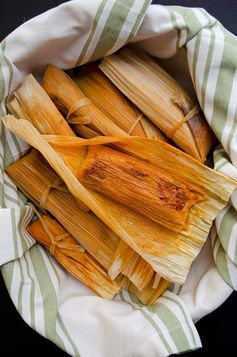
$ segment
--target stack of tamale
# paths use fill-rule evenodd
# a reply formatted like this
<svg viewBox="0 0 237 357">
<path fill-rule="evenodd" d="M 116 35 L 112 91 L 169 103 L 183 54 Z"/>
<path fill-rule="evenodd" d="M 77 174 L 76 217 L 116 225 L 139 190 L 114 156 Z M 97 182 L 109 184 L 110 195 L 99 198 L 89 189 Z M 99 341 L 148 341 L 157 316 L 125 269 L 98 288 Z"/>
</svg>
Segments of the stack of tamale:
<svg viewBox="0 0 237 357">
<path fill-rule="evenodd" d="M 163 287 L 167 287 L 168 283 L 163 279 L 163 285 L 148 287 L 149 283 L 154 281 L 156 274 L 149 264 L 140 257 L 131 249 L 134 260 L 128 260 L 126 254 L 121 257 L 123 264 L 119 272 L 113 279 L 114 283 L 106 273 L 112 265 L 118 247 L 122 242 L 118 236 L 111 230 L 91 212 L 85 211 L 83 206 L 75 200 L 61 180 L 36 149 L 31 152 L 6 169 L 6 171 L 16 184 L 27 197 L 42 209 L 51 213 L 57 220 L 53 220 L 48 216 L 44 216 L 33 223 L 30 227 L 30 232 L 37 241 L 44 245 L 52 254 L 51 246 L 54 246 L 55 257 L 71 274 L 79 279 L 105 298 L 112 298 L 114 294 L 118 291 L 118 286 L 124 286 L 124 277 L 127 277 L 127 283 L 128 289 L 133 291 L 143 303 L 153 303 L 158 297 L 162 291 Z M 89 276 L 87 276 L 83 269 L 83 261 L 85 264 L 84 268 L 87 269 L 87 263 L 89 260 Z M 86 253 L 82 254 L 81 247 L 85 249 Z M 126 247 L 128 252 L 127 243 L 123 243 Z M 96 280 L 92 280 L 94 275 Z"/>
<path fill-rule="evenodd" d="M 148 56 L 136 50 L 124 49 L 119 54 L 108 56 L 99 66 L 139 109 L 120 93 L 98 68 L 97 64 L 86 65 L 79 70 L 74 79 L 75 83 L 62 71 L 51 65 L 47 67 L 43 80 L 43 89 L 32 75 L 28 76 L 7 106 L 14 116 L 7 115 L 4 119 L 5 126 L 40 152 L 48 163 L 34 150 L 6 170 L 21 190 L 39 206 L 52 214 L 59 222 L 45 216 L 35 223 L 34 238 L 39 241 L 38 232 L 46 228 L 42 243 L 49 249 L 55 240 L 53 226 L 67 230 L 70 240 L 67 235 L 54 250 L 55 256 L 72 273 L 105 298 L 111 298 L 120 286 L 132 292 L 145 304 L 153 304 L 171 281 L 181 284 L 185 281 L 192 262 L 199 252 L 208 235 L 212 222 L 218 213 L 225 205 L 236 186 L 235 182 L 203 165 L 200 161 L 204 161 L 213 142 L 213 135 L 197 107 L 175 81 Z M 75 258 L 81 273 L 88 261 L 90 268 L 90 275 L 77 274 L 70 269 L 71 260 Z M 79 242 L 86 252 L 70 255 L 65 246 L 73 241 L 77 246 Z M 167 143 L 167 139 L 160 132 L 157 126 L 181 148 L 194 156 L 193 158 Z M 86 138 L 78 138 L 72 129 Z M 113 287 L 108 295 L 109 283 Z M 65 255 L 70 262 L 65 265 Z M 198 136 L 202 133 L 202 141 Z"/>
</svg>

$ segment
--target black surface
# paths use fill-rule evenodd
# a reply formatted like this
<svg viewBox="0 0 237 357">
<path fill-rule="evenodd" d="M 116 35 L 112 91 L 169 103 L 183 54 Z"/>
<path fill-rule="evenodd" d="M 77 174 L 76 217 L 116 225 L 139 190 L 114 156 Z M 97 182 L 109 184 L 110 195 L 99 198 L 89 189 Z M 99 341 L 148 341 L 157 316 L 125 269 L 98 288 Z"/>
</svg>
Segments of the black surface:
<svg viewBox="0 0 237 357">
<path fill-rule="evenodd" d="M 10 299 L 2 279 L 0 277 L 0 323 L 1 329 L 0 352 L 0 356 L 11 356 L 17 353 L 25 356 L 40 355 L 44 354 L 54 356 L 68 356 L 49 341 L 39 335 L 25 324 L 14 307 Z M 236 300 L 237 294 L 235 291 L 231 296 L 220 308 L 197 323 L 197 327 L 203 344 L 203 348 L 193 352 L 184 354 L 187 356 L 233 356 L 237 356 L 236 334 L 235 329 L 237 318 L 236 310 L 237 306 Z M 24 22 L 33 17 L 65 1 L 53 0 L 20 0 L 18 1 L 0 0 L 0 39 L 2 39 L 9 33 Z M 175 0 L 173 1 L 166 0 L 152 2 L 167 5 L 174 5 L 198 7 L 203 7 L 214 16 L 220 20 L 225 27 L 237 35 L 237 1 L 210 0 L 210 1 Z"/>
</svg>

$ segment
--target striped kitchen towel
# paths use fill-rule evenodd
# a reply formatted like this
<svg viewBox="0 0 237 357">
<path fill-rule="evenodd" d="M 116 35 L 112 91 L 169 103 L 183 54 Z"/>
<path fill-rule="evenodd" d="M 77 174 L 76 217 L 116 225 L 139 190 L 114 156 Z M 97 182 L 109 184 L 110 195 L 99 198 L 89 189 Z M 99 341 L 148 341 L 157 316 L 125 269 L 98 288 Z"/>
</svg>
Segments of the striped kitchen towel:
<svg viewBox="0 0 237 357">
<path fill-rule="evenodd" d="M 0 125 L 0 259 L 1 271 L 12 300 L 24 320 L 38 332 L 52 341 L 72 356 L 99 357 L 164 356 L 201 347 L 201 343 L 193 322 L 219 306 L 237 285 L 236 263 L 237 259 L 236 231 L 237 213 L 237 200 L 235 192 L 228 206 L 221 212 L 211 233 L 211 237 L 193 265 L 186 283 L 182 288 L 175 286 L 164 294 L 153 307 L 144 307 L 129 293 L 122 291 L 111 301 L 106 301 L 94 294 L 91 290 L 68 275 L 47 252 L 34 241 L 25 229 L 34 214 L 24 198 L 4 172 L 4 168 L 27 151 L 28 146 Z M 74 0 L 66 3 L 39 16 L 24 24 L 7 37 L 0 45 L 0 116 L 6 113 L 5 104 L 9 95 L 21 82 L 26 74 L 32 73 L 39 77 L 47 63 L 52 63 L 64 69 L 68 69 L 114 52 L 127 43 L 136 42 L 148 52 L 164 60 L 174 56 L 178 62 L 181 52 L 186 55 L 178 72 L 185 71 L 186 60 L 198 99 L 207 119 L 222 145 L 215 152 L 214 160 L 216 169 L 232 177 L 237 178 L 236 164 L 236 110 L 237 100 L 235 95 L 237 83 L 235 56 L 237 49 L 237 40 L 212 17 L 202 10 L 151 5 L 145 0 Z"/>
</svg>

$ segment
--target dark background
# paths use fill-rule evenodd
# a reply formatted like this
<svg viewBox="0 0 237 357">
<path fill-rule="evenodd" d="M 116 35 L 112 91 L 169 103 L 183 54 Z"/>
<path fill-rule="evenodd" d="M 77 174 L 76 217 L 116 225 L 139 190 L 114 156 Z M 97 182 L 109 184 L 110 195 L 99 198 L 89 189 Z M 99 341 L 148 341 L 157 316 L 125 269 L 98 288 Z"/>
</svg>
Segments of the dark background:
<svg viewBox="0 0 237 357">
<path fill-rule="evenodd" d="M 17 353 L 26 356 L 46 354 L 50 354 L 54 356 L 68 356 L 63 352 L 50 342 L 36 333 L 24 323 L 11 302 L 3 281 L 0 274 L 0 325 L 1 329 L 0 346 L 0 356 L 11 356 Z M 198 330 L 203 344 L 203 348 L 199 350 L 184 354 L 191 357 L 200 356 L 237 356 L 236 335 L 236 324 L 237 316 L 236 312 L 237 304 L 236 300 L 237 294 L 235 291 L 223 305 L 196 324 Z M 24 22 L 37 15 L 64 2 L 57 0 L 0 0 L 0 40 Z M 221 22 L 230 31 L 237 35 L 237 0 L 206 0 L 175 0 L 171 1 L 167 0 L 156 1 L 152 2 L 164 5 L 176 5 L 194 7 L 203 7 Z"/>
</svg>

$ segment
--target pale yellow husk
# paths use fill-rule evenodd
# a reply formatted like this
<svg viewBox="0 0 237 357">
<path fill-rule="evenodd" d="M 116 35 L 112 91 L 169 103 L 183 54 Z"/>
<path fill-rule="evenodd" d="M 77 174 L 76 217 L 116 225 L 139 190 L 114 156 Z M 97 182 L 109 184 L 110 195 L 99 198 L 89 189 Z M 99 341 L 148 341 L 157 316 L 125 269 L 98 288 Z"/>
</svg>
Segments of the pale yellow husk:
<svg viewBox="0 0 237 357">
<path fill-rule="evenodd" d="M 121 274 L 129 278 L 130 282 L 134 284 L 139 291 L 145 289 L 151 280 L 155 273 L 153 269 L 148 262 L 147 262 L 142 258 L 122 240 L 120 240 L 115 253 L 113 257 L 113 260 L 108 271 L 109 276 L 114 280 L 116 278 Z"/>
<path fill-rule="evenodd" d="M 168 287 L 171 284 L 166 280 L 162 278 L 161 277 L 159 284 L 156 288 L 153 288 L 154 280 L 155 278 L 152 279 L 147 287 L 140 291 L 134 286 L 128 278 L 123 276 L 119 276 L 116 281 L 117 281 L 118 285 L 132 293 L 145 305 L 153 305 L 162 294 Z"/>
<path fill-rule="evenodd" d="M 40 84 L 36 81 L 34 77 L 30 73 L 26 78 L 21 86 L 18 90 L 14 92 L 13 97 L 7 105 L 9 111 L 17 117 L 23 117 L 31 122 L 35 126 L 38 128 L 39 132 L 43 133 L 47 132 L 52 134 L 63 135 L 75 136 L 75 134 L 71 128 L 67 124 L 64 118 L 57 109 L 47 94 L 42 88 Z M 32 115 L 32 104 L 34 107 L 34 115 Z"/>
<path fill-rule="evenodd" d="M 173 78 L 172 78 L 147 54 L 135 48 L 124 48 L 115 54 L 105 57 L 100 64 L 99 67 L 118 88 L 163 132 L 169 137 L 182 149 L 201 161 L 204 162 L 210 149 L 215 141 L 215 137 L 199 108 Z"/>
</svg>

